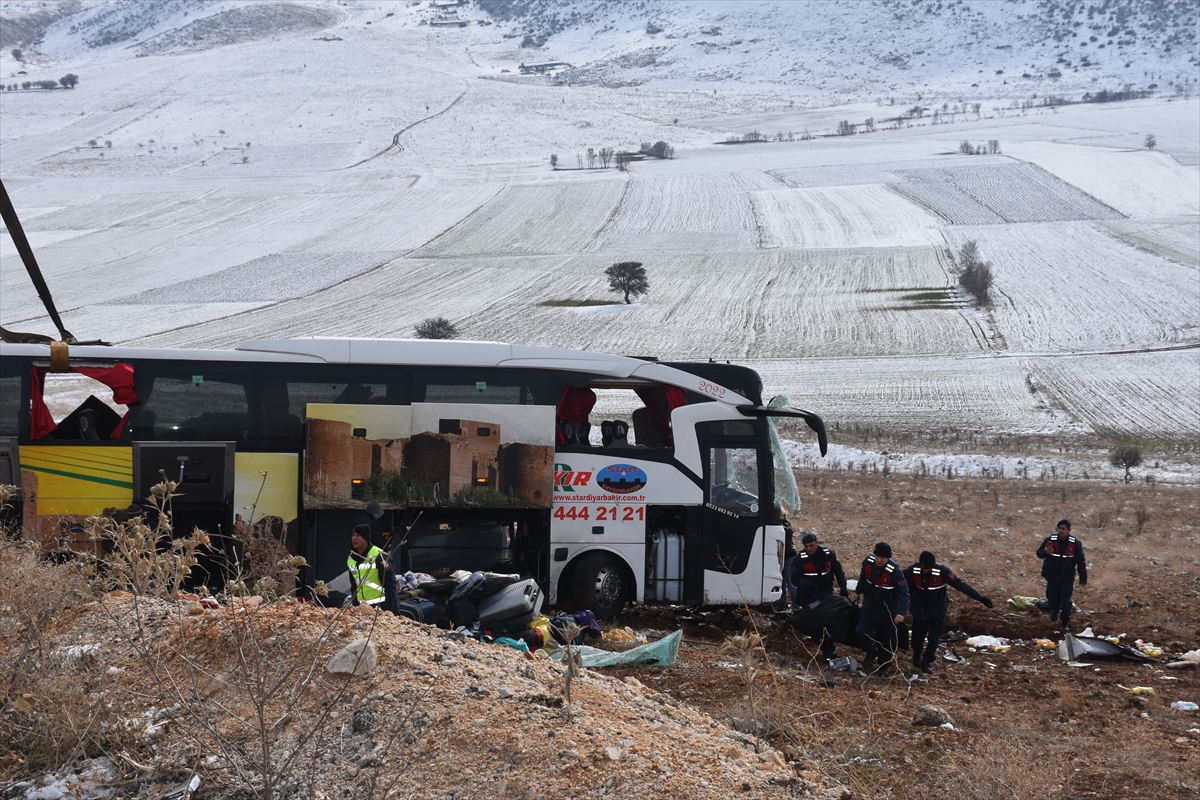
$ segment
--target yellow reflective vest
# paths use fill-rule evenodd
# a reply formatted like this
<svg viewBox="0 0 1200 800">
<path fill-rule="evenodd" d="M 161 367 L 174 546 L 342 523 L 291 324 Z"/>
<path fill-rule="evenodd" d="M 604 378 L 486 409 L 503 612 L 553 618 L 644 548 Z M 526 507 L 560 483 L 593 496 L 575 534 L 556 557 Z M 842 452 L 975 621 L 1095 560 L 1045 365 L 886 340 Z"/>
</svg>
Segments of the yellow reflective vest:
<svg viewBox="0 0 1200 800">
<path fill-rule="evenodd" d="M 371 546 L 365 554 L 361 555 L 352 550 L 347 560 L 347 566 L 354 589 L 355 601 L 365 602 L 373 606 L 383 603 L 386 597 L 384 585 L 383 563 L 384 559 L 384 551 L 376 546 Z"/>
</svg>

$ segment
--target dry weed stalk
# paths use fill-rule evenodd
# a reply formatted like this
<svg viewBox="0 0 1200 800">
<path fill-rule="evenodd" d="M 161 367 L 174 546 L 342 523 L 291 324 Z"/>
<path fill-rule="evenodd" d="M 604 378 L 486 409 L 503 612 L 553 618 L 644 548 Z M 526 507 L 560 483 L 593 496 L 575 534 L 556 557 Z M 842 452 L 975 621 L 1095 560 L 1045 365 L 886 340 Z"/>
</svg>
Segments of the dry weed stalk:
<svg viewBox="0 0 1200 800">
<path fill-rule="evenodd" d="M 88 538 L 108 551 L 103 557 L 90 556 L 87 574 L 94 586 L 101 591 L 126 590 L 137 596 L 169 597 L 181 588 L 199 562 L 197 553 L 213 550 L 208 534 L 196 528 L 189 536 L 174 538 L 170 506 L 172 498 L 176 496 L 177 482 L 165 480 L 152 488 L 149 503 L 157 520 L 152 527 L 143 516 L 135 516 L 122 522 L 103 516 L 91 516 L 86 521 Z"/>
<path fill-rule="evenodd" d="M 574 643 L 575 639 L 584 628 L 573 621 L 561 621 L 554 629 L 565 641 L 564 672 L 564 685 L 563 690 L 565 702 L 563 709 L 563 715 L 565 719 L 570 719 L 572 712 L 572 683 L 574 678 L 583 673 L 581 656 Z"/>
</svg>

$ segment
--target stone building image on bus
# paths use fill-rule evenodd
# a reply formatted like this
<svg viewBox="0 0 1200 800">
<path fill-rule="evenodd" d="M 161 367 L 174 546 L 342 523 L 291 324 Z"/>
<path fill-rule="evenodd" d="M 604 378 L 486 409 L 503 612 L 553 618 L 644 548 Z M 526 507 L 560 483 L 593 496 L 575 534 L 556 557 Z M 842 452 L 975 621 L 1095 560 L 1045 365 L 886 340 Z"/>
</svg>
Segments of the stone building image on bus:
<svg viewBox="0 0 1200 800">
<path fill-rule="evenodd" d="M 518 441 L 503 442 L 501 422 L 440 416 L 436 421 L 437 430 L 412 431 L 408 424 L 381 426 L 365 421 L 321 419 L 309 416 L 305 464 L 305 504 L 310 507 L 334 507 L 377 499 L 387 504 L 426 505 L 468 502 L 472 505 L 529 505 L 549 508 L 552 496 L 553 446 Z M 408 436 L 369 439 L 373 427 L 408 431 Z M 395 414 L 403 414 L 407 407 L 393 407 Z M 338 412 L 344 416 L 352 416 L 344 406 Z M 365 416 L 378 415 L 378 408 Z"/>
</svg>

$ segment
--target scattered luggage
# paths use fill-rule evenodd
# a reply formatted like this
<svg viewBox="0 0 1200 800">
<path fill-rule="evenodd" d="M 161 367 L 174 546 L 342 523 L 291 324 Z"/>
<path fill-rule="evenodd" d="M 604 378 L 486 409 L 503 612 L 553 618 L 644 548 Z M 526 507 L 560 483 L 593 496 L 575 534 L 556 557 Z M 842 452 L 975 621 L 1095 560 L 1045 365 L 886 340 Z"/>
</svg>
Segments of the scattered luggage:
<svg viewBox="0 0 1200 800">
<path fill-rule="evenodd" d="M 418 598 L 410 598 L 397 601 L 396 608 L 397 615 L 411 619 L 423 624 L 428 624 L 432 625 L 437 623 L 438 613 L 436 604 L 431 601 Z"/>
<path fill-rule="evenodd" d="M 489 627 L 520 631 L 528 627 L 540 614 L 543 601 L 543 594 L 534 579 L 527 579 L 510 585 L 480 600 L 478 606 L 478 619 L 480 624 Z"/>
</svg>

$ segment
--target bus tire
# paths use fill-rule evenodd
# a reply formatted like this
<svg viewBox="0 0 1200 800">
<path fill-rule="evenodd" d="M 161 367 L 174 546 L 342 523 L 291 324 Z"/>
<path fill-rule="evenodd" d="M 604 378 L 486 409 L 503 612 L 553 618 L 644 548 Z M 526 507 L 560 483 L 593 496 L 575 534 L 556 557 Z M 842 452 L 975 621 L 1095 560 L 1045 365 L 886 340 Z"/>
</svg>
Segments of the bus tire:
<svg viewBox="0 0 1200 800">
<path fill-rule="evenodd" d="M 597 552 L 585 556 L 579 563 L 575 571 L 574 590 L 574 600 L 577 608 L 591 610 L 598 620 L 609 621 L 621 612 L 633 587 L 622 562 L 610 553 Z"/>
</svg>

